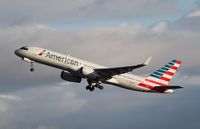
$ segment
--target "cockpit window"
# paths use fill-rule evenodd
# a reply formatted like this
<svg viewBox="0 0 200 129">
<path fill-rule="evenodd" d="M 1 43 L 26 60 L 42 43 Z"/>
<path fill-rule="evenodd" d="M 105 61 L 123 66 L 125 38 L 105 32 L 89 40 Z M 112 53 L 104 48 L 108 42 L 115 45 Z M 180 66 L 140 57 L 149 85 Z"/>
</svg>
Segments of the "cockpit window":
<svg viewBox="0 0 200 129">
<path fill-rule="evenodd" d="M 25 50 L 29 50 L 28 49 L 27 47 L 23 47 L 19 49 Z"/>
</svg>

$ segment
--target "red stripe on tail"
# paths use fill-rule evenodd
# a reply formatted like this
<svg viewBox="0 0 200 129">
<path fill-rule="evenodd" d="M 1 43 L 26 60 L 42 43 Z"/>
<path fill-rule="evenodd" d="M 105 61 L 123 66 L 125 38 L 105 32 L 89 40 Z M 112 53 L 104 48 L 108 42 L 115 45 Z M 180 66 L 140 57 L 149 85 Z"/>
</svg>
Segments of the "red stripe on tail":
<svg viewBox="0 0 200 129">
<path fill-rule="evenodd" d="M 175 74 L 173 73 L 168 71 L 163 74 L 166 74 L 172 76 Z"/>
<path fill-rule="evenodd" d="M 138 84 L 139 86 L 147 88 L 151 90 L 152 90 L 163 93 L 164 91 L 165 90 L 156 89 L 156 87 L 143 83 Z"/>
<path fill-rule="evenodd" d="M 173 66 L 169 69 L 177 70 L 177 67 L 175 66 Z"/>
<path fill-rule="evenodd" d="M 177 64 L 181 64 L 183 62 L 179 61 L 176 61 Z"/>
<path fill-rule="evenodd" d="M 153 80 L 148 79 L 144 79 L 147 81 L 158 85 L 159 86 L 165 86 L 167 85 Z"/>
<path fill-rule="evenodd" d="M 153 89 L 154 87 L 150 85 L 143 83 L 139 83 L 138 85 L 149 89 Z"/>
<path fill-rule="evenodd" d="M 170 79 L 162 76 L 161 78 L 160 76 L 160 79 L 168 82 L 170 81 Z"/>
</svg>

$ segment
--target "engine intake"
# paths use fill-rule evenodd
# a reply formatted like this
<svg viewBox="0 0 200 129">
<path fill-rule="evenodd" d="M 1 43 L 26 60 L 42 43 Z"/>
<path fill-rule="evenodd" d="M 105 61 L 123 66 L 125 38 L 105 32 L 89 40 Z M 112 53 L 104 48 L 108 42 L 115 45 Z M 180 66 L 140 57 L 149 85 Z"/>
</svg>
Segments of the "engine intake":
<svg viewBox="0 0 200 129">
<path fill-rule="evenodd" d="M 61 73 L 61 78 L 66 81 L 75 82 L 80 83 L 82 79 L 82 78 L 69 72 L 63 71 Z"/>
</svg>

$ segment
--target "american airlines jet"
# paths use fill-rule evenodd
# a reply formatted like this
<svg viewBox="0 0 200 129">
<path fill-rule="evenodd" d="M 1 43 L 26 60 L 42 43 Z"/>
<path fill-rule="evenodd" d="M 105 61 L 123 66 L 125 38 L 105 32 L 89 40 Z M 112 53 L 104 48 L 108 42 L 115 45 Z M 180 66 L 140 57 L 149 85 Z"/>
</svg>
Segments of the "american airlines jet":
<svg viewBox="0 0 200 129">
<path fill-rule="evenodd" d="M 62 70 L 61 75 L 62 79 L 67 81 L 80 83 L 83 78 L 87 79 L 88 85 L 86 88 L 87 90 L 92 91 L 96 88 L 103 89 L 102 83 L 114 85 L 123 88 L 138 91 L 144 92 L 163 93 L 172 93 L 174 89 L 183 88 L 180 86 L 169 86 L 168 84 L 181 64 L 181 61 L 173 60 L 160 69 L 154 72 L 146 77 L 137 76 L 129 72 L 133 70 L 147 65 L 151 59 L 150 56 L 144 63 L 136 65 L 123 67 L 118 67 L 110 68 L 106 67 L 93 63 L 67 55 L 62 54 L 45 49 L 36 47 L 32 47 L 24 46 L 14 52 L 18 56 L 22 58 L 22 60 L 30 63 L 30 71 L 34 71 L 33 63 L 37 62 L 46 65 L 54 67 Z"/>
</svg>

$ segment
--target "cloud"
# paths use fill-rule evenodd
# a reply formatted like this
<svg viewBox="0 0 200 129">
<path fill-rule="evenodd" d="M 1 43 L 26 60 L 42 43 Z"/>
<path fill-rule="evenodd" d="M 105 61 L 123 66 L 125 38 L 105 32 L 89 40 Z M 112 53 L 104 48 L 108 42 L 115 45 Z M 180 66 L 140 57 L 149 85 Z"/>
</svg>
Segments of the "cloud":
<svg viewBox="0 0 200 129">
<path fill-rule="evenodd" d="M 159 32 L 157 33 L 162 32 L 167 30 L 169 25 L 168 26 L 169 23 L 165 21 L 161 22 L 158 22 L 160 23 L 153 25 L 150 29 L 154 32 Z"/>
<path fill-rule="evenodd" d="M 168 0 L 170 1 L 152 0 L 151 1 L 145 0 L 137 0 L 131 1 L 127 0 L 123 1 L 117 0 L 106 0 L 108 1 L 102 0 L 104 1 L 96 0 L 91 6 L 87 6 L 87 8 L 84 8 L 83 11 L 87 12 L 87 16 L 88 15 L 92 17 L 97 17 L 105 18 L 103 17 L 118 18 L 132 18 L 130 17 L 139 18 L 144 17 L 159 16 L 162 14 L 169 14 L 179 9 L 177 5 L 175 4 L 170 4 L 174 1 Z M 171 9 L 171 10 L 168 9 L 169 5 Z M 93 13 L 89 13 L 90 12 L 95 12 Z M 142 8 L 146 8 L 145 10 Z M 156 6 L 157 8 L 154 7 Z"/>
<path fill-rule="evenodd" d="M 200 84 L 200 79 L 199 81 L 200 76 L 198 75 L 185 75 L 187 74 L 183 75 L 178 74 L 177 78 L 175 79 L 177 79 L 176 82 L 181 85 L 184 85 L 185 87 L 192 86 L 198 86 L 199 88 Z"/>
<path fill-rule="evenodd" d="M 0 99 L 12 100 L 16 101 L 20 101 L 22 99 L 18 96 L 8 95 L 4 94 L 0 94 Z"/>
<path fill-rule="evenodd" d="M 4 102 L 0 102 L 0 114 L 1 114 L 7 111 L 7 106 Z"/>
<path fill-rule="evenodd" d="M 58 127 L 51 126 L 47 126 L 41 125 L 36 128 L 34 129 L 58 129 Z"/>
<path fill-rule="evenodd" d="M 199 93 L 199 77 L 200 73 L 199 68 L 200 62 L 198 58 L 200 45 L 199 44 L 199 17 L 187 17 L 187 15 L 174 22 L 163 20 L 156 22 L 149 27 L 145 27 L 144 25 L 126 22 L 128 18 L 136 18 L 151 17 L 171 14 L 178 10 L 176 4 L 170 4 L 175 1 L 164 1 L 157 0 L 149 1 L 145 0 L 127 1 L 102 0 L 74 1 L 70 2 L 62 1 L 57 2 L 53 1 L 34 1 L 29 2 L 21 0 L 16 3 L 8 1 L 1 1 L 0 8 L 0 18 L 3 19 L 0 24 L 11 23 L 6 27 L 0 27 L 1 50 L 0 55 L 1 62 L 0 69 L 0 120 L 0 128 L 7 129 L 39 129 L 86 128 L 125 128 L 131 128 L 154 129 L 155 125 L 159 128 L 172 128 L 176 129 L 199 128 L 199 123 L 198 119 L 199 115 L 198 111 L 200 107 L 198 103 Z M 21 59 L 14 55 L 14 50 L 25 45 L 36 46 L 45 48 L 59 52 L 68 54 L 107 66 L 111 67 L 131 65 L 137 64 L 143 62 L 148 56 L 152 55 L 153 59 L 147 67 L 133 71 L 134 74 L 141 75 L 148 75 L 173 59 L 180 59 L 184 63 L 171 83 L 186 87 L 170 95 L 150 94 L 140 93 L 123 89 L 117 87 L 105 85 L 105 89 L 102 92 L 97 90 L 92 93 L 85 90 L 86 80 L 79 84 L 66 82 L 60 79 L 60 74 L 61 70 L 55 69 L 39 64 L 34 64 L 36 70 L 33 74 L 29 72 L 29 64 L 21 61 Z M 109 26 L 98 27 L 98 26 L 75 30 L 60 30 L 51 26 L 40 22 L 41 21 L 53 22 L 77 21 L 87 19 L 107 19 L 124 18 L 125 20 L 121 24 Z M 146 124 L 137 124 L 144 120 Z M 2 14 L 3 11 L 8 13 Z M 168 121 L 167 123 L 162 121 Z"/>
<path fill-rule="evenodd" d="M 14 103 L 18 102 L 22 100 L 22 98 L 16 95 L 6 94 L 0 94 L 0 114 L 2 114 L 8 111 L 9 109 L 10 108 L 8 103 L 10 103 L 14 102 Z"/>
<path fill-rule="evenodd" d="M 0 120 L 1 118 L 0 126 L 1 128 L 10 129 L 8 128 L 18 129 L 22 128 L 27 129 L 44 129 L 48 128 L 52 129 L 59 128 L 59 124 L 53 124 L 56 119 L 61 117 L 62 116 L 66 116 L 70 115 L 75 112 L 79 112 L 81 109 L 85 107 L 87 103 L 88 103 L 86 98 L 80 97 L 75 91 L 71 90 L 65 86 L 65 87 L 62 86 L 58 84 L 56 86 L 51 85 L 34 88 L 30 88 L 15 92 L 11 93 L 16 95 L 1 95 L 0 98 L 0 115 L 1 113 Z M 17 123 L 22 123 L 19 127 Z M 3 99 L 4 99 L 3 103 L 1 103 L 2 98 Z M 24 98 L 19 101 L 19 99 L 17 98 Z M 52 124 L 48 123 L 52 120 Z M 31 116 L 28 119 L 27 116 Z M 13 100 L 11 101 L 6 101 L 8 100 Z"/>
<path fill-rule="evenodd" d="M 170 27 L 172 23 L 162 21 L 155 24 L 148 28 L 137 24 L 127 24 L 126 22 L 112 27 L 95 27 L 74 31 L 61 31 L 46 25 L 39 24 L 23 25 L 5 28 L 0 28 L 0 37 L 2 42 L 0 46 L 2 48 L 1 55 L 2 66 L 0 67 L 1 73 L 1 91 L 12 89 L 16 91 L 17 87 L 13 88 L 16 84 L 20 87 L 26 88 L 29 84 L 31 86 L 41 84 L 60 82 L 60 70 L 54 69 L 49 70 L 49 67 L 35 64 L 36 69 L 35 73 L 30 73 L 29 70 L 30 64 L 22 62 L 21 59 L 14 55 L 14 50 L 24 45 L 37 46 L 64 53 L 104 65 L 112 67 L 130 65 L 143 62 L 148 56 L 152 55 L 153 59 L 149 67 L 134 71 L 142 74 L 151 72 L 150 67 L 158 65 L 160 66 L 174 58 L 182 60 L 185 67 L 183 71 L 188 71 L 192 67 L 198 67 L 200 64 L 194 57 L 198 55 L 199 43 L 198 45 L 199 37 L 199 32 L 194 32 Z M 142 50 L 142 54 L 135 54 L 137 53 L 141 53 Z"/>
<path fill-rule="evenodd" d="M 200 29 L 199 26 L 200 19 L 199 14 L 199 9 L 196 9 L 189 12 L 190 13 L 184 14 L 186 15 L 182 17 L 176 21 L 172 23 L 171 22 L 171 27 L 174 28 L 178 29 L 180 32 L 181 30 L 184 31 L 199 32 Z"/>
<path fill-rule="evenodd" d="M 187 17 L 199 17 L 200 15 L 200 10 L 196 10 L 192 12 L 187 15 Z"/>
<path fill-rule="evenodd" d="M 177 14 L 180 10 L 179 6 L 172 0 L 165 1 L 159 0 L 133 0 L 135 1 L 126 0 L 120 1 L 122 0 L 75 0 L 71 1 L 61 0 L 55 2 L 54 0 L 45 0 L 41 1 L 37 0 L 20 0 L 16 1 L 10 0 L 5 1 L 0 1 L 0 13 L 1 25 L 17 25 L 35 23 L 48 23 L 46 22 L 55 23 L 61 23 L 80 22 L 96 20 L 117 19 L 122 19 L 149 18 L 157 16 Z"/>
</svg>

